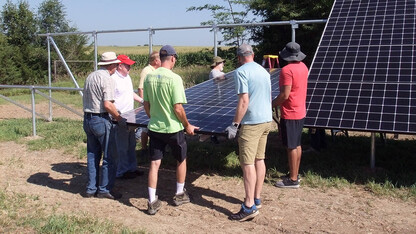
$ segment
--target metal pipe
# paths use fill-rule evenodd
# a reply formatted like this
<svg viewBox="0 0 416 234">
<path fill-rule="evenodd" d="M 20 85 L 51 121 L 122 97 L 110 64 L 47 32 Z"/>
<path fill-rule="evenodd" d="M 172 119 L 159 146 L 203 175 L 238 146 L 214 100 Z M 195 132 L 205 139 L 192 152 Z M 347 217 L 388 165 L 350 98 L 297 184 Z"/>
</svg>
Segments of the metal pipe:
<svg viewBox="0 0 416 234">
<path fill-rule="evenodd" d="M 28 108 L 25 106 L 5 96 L 0 94 L 0 98 L 2 98 L 8 101 L 25 110 L 29 112 L 32 112 L 32 109 Z M 48 118 L 45 116 L 39 113 L 36 113 L 35 111 L 36 116 L 38 116 L 42 118 L 47 121 L 48 121 Z"/>
<path fill-rule="evenodd" d="M 149 36 L 149 46 L 148 44 L 149 48 L 149 57 L 150 55 L 153 51 L 153 36 L 154 32 L 151 27 L 148 28 Z"/>
<path fill-rule="evenodd" d="M 97 38 L 97 34 L 95 30 L 92 35 L 93 35 L 94 43 L 94 71 L 98 70 L 98 62 L 97 64 L 98 59 L 97 57 L 98 51 Z"/>
<path fill-rule="evenodd" d="M 218 43 L 217 40 L 217 33 L 218 29 L 216 25 L 216 24 L 213 25 L 214 37 L 214 57 L 217 56 Z"/>
<path fill-rule="evenodd" d="M 31 94 L 32 110 L 32 124 L 33 136 L 34 136 L 38 135 L 36 133 L 36 120 L 35 103 L 35 90 L 33 86 L 31 89 Z"/>
<path fill-rule="evenodd" d="M 375 169 L 375 132 L 371 132 L 371 152 L 370 165 L 370 169 L 373 170 Z"/>
<path fill-rule="evenodd" d="M 50 46 L 49 35 L 47 38 L 48 60 L 48 86 L 50 87 L 52 86 L 51 81 L 52 78 L 50 77 L 52 76 L 51 71 L 51 59 Z M 52 121 L 52 103 L 49 99 L 49 116 L 48 121 Z M 50 99 L 52 96 L 52 92 L 50 88 L 49 90 L 49 95 Z"/>
<path fill-rule="evenodd" d="M 295 40 L 296 36 L 296 30 L 299 26 L 296 22 L 295 20 L 292 20 L 290 21 L 292 33 L 292 42 L 293 42 L 297 41 Z"/>
<path fill-rule="evenodd" d="M 44 97 L 49 99 L 50 101 L 55 103 L 61 106 L 77 115 L 81 117 L 83 117 L 83 114 L 78 112 L 72 108 L 61 102 L 46 95 L 38 90 L 35 90 L 36 93 Z"/>
<path fill-rule="evenodd" d="M 0 85 L 0 88 L 14 88 L 29 89 L 33 88 L 38 89 L 42 89 L 49 90 L 47 89 L 56 90 L 61 90 L 76 91 L 80 91 L 84 90 L 81 88 L 63 87 L 57 87 L 39 86 L 33 86 L 15 85 Z"/>
<path fill-rule="evenodd" d="M 79 88 L 79 86 L 76 80 L 67 64 L 64 58 L 59 49 L 54 41 L 52 37 L 50 37 L 50 41 L 51 43 L 54 47 L 58 55 L 62 62 L 63 62 L 64 66 L 69 74 L 74 83 L 77 88 Z M 79 91 L 80 95 L 83 96 L 83 95 L 82 91 Z"/>
<path fill-rule="evenodd" d="M 148 28 L 144 29 L 132 29 L 110 30 L 93 31 L 81 32 L 68 32 L 56 33 L 42 34 L 38 34 L 38 36 L 48 36 L 48 35 L 52 36 L 75 35 L 83 34 L 102 33 L 109 33 L 128 32 L 132 32 L 147 31 L 150 29 Z M 282 25 L 290 25 L 292 21 L 275 21 L 271 22 L 264 22 L 252 23 L 230 24 L 220 24 L 216 26 L 220 28 L 233 27 L 241 26 L 246 27 L 265 26 Z M 155 31 L 168 30 L 175 30 L 192 29 L 196 29 L 213 28 L 213 25 L 203 25 L 199 26 L 195 26 L 173 27 L 153 28 L 151 29 Z M 328 19 L 317 19 L 313 20 L 293 20 L 296 24 L 301 24 L 326 23 Z"/>
</svg>

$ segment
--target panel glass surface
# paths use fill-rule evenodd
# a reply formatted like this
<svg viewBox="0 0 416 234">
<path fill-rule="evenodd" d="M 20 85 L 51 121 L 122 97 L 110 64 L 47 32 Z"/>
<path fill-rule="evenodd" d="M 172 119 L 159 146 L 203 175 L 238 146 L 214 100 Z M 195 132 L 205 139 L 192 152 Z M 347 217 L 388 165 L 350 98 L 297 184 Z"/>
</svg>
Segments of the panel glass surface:
<svg viewBox="0 0 416 234">
<path fill-rule="evenodd" d="M 305 122 L 305 126 L 339 129 L 416 134 L 415 109 L 416 91 L 415 87 L 416 79 L 416 1 L 412 0 L 336 0 L 333 7 L 310 70 L 307 100 L 307 116 Z"/>
</svg>

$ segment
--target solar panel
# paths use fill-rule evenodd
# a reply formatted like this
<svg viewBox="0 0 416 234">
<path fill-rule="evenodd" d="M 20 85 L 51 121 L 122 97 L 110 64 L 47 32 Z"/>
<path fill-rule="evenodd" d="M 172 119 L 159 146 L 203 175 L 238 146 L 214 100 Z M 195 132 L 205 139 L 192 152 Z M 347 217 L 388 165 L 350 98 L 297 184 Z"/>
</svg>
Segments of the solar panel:
<svg viewBox="0 0 416 234">
<path fill-rule="evenodd" d="M 183 105 L 189 122 L 194 125 L 200 127 L 200 129 L 197 133 L 216 135 L 225 135 L 225 130 L 232 122 L 234 117 L 237 104 L 237 96 L 235 90 L 234 80 L 232 74 L 228 74 L 225 79 L 222 80 L 212 79 L 196 85 L 185 90 L 188 103 Z M 122 114 L 122 116 L 126 118 L 128 124 L 143 127 L 147 126 L 149 120 L 142 107 Z M 280 70 L 276 69 L 271 72 L 272 93 L 272 97 L 276 97 L 279 93 L 278 76 Z"/>
<path fill-rule="evenodd" d="M 307 115 L 304 126 L 326 128 L 412 134 L 416 134 L 416 26 L 416 2 L 412 0 L 336 0 L 333 7 L 310 70 L 308 87 L 307 104 Z"/>
</svg>

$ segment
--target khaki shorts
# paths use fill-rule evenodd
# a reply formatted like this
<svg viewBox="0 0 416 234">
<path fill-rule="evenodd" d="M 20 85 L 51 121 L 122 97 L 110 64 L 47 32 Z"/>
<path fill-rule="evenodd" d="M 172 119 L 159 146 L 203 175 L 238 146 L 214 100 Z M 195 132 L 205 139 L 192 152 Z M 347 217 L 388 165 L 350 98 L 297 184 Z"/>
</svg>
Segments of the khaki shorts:
<svg viewBox="0 0 416 234">
<path fill-rule="evenodd" d="M 267 141 L 267 137 L 271 128 L 271 122 L 266 123 L 256 124 L 249 124 L 241 125 L 239 132 L 239 136 L 238 140 L 239 146 L 239 156 L 241 165 L 246 164 L 250 165 L 255 163 L 255 159 L 265 159 L 265 153 Z"/>
</svg>

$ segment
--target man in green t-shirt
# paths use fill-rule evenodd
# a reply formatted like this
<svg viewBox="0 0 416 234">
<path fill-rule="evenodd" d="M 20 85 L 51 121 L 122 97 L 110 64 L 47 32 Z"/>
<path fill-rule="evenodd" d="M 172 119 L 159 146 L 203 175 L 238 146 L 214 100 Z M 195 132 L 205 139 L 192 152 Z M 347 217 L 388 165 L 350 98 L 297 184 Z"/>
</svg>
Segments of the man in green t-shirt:
<svg viewBox="0 0 416 234">
<path fill-rule="evenodd" d="M 189 196 L 184 187 L 186 175 L 186 161 L 187 145 L 185 140 L 184 129 L 188 135 L 194 135 L 194 131 L 200 129 L 190 124 L 187 119 L 185 111 L 182 105 L 187 103 L 187 102 L 181 77 L 172 71 L 177 59 L 177 54 L 173 47 L 169 45 L 165 45 L 160 50 L 161 67 L 146 76 L 143 87 L 144 108 L 150 119 L 148 126 L 148 134 L 150 138 L 150 158 L 151 160 L 148 179 L 149 200 L 148 205 L 148 213 L 154 215 L 161 207 L 161 203 L 156 195 L 156 191 L 158 176 L 158 172 L 165 149 L 166 145 L 170 146 L 173 155 L 177 161 L 176 183 L 177 187 L 176 194 L 173 199 L 176 206 L 190 202 Z"/>
</svg>

